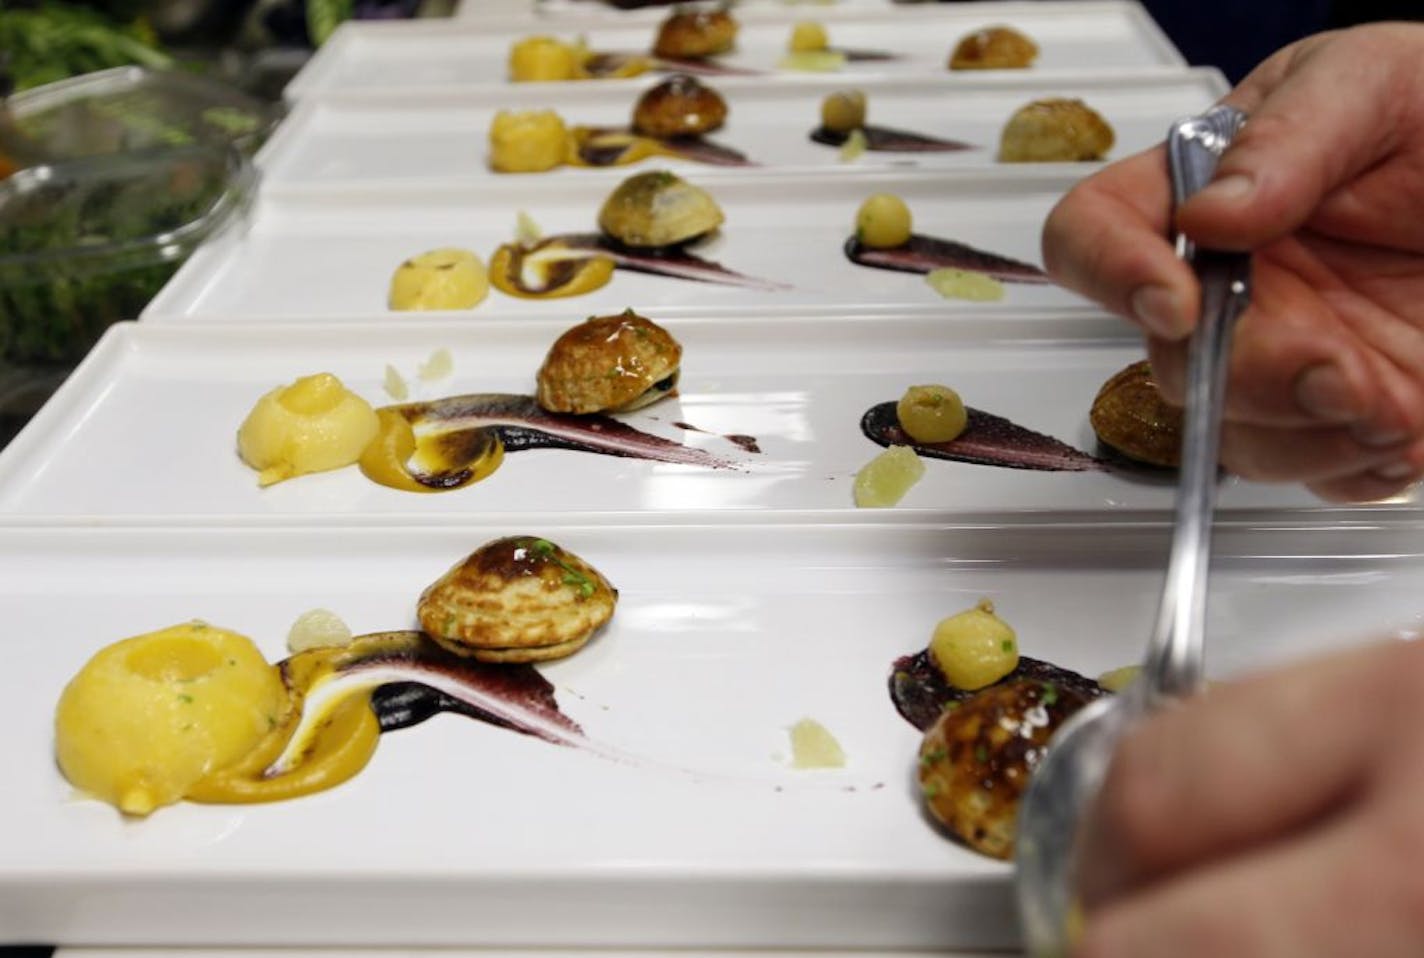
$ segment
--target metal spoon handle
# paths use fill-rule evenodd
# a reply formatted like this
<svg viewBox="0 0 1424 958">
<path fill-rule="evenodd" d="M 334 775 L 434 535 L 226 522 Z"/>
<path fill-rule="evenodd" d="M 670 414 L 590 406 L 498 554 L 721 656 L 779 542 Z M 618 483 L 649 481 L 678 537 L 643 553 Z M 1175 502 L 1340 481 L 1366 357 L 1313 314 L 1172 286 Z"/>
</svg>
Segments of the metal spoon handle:
<svg viewBox="0 0 1424 958">
<path fill-rule="evenodd" d="M 1211 531 L 1218 479 L 1218 453 L 1227 367 L 1234 324 L 1249 301 L 1250 255 L 1199 249 L 1181 236 L 1177 246 L 1197 272 L 1201 288 L 1201 315 L 1189 347 L 1181 465 L 1175 501 L 1175 525 L 1161 603 L 1145 662 L 1141 691 L 1150 707 L 1197 692 L 1203 680 L 1203 646 Z M 1222 154 L 1244 122 L 1244 113 L 1222 105 L 1199 117 L 1176 123 L 1169 134 L 1168 152 L 1176 201 L 1181 203 L 1210 181 Z"/>
</svg>

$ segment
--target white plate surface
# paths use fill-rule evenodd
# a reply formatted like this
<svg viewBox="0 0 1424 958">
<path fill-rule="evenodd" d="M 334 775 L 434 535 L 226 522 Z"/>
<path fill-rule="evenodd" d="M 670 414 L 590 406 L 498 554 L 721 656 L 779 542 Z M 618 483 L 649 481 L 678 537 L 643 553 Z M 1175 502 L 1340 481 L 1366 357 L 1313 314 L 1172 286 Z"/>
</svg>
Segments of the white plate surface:
<svg viewBox="0 0 1424 958">
<path fill-rule="evenodd" d="M 767 21 L 789 23 L 801 20 L 836 21 L 843 18 L 895 12 L 912 16 L 924 13 L 925 8 L 916 9 L 910 4 L 892 0 L 737 0 L 733 13 L 743 22 Z M 555 25 L 602 21 L 627 24 L 659 23 L 675 5 L 670 3 L 625 9 L 597 0 L 533 0 L 527 5 L 536 19 Z M 459 19 L 490 22 L 479 2 L 461 4 L 455 15 Z M 717 8 L 719 1 L 705 2 L 678 4 L 678 6 Z"/>
<path fill-rule="evenodd" d="M 1045 73 L 1181 67 L 1186 63 L 1148 14 L 1135 2 L 1040 1 L 1027 3 L 939 4 L 856 14 L 828 22 L 831 44 L 896 53 L 900 59 L 849 63 L 841 72 L 844 76 L 945 74 L 950 51 L 963 35 L 989 25 L 1009 24 L 1034 39 L 1041 51 L 1032 69 Z M 284 91 L 288 101 L 335 92 L 413 90 L 442 92 L 454 87 L 506 84 L 508 48 L 524 34 L 549 31 L 550 25 L 498 30 L 474 24 L 401 22 L 376 24 L 346 23 L 339 29 Z M 786 22 L 742 21 L 735 51 L 718 60 L 728 66 L 794 80 L 806 74 L 776 70 L 785 53 L 790 28 Z M 647 52 L 654 41 L 656 26 L 652 21 L 638 26 L 570 25 L 568 40 L 575 32 L 585 35 L 590 48 L 599 51 Z M 596 81 L 604 86 L 624 81 Z"/>
<path fill-rule="evenodd" d="M 1039 263 L 1039 238 L 1044 217 L 1075 179 L 1057 167 L 1005 176 L 968 173 L 908 174 L 829 171 L 798 176 L 684 177 L 706 188 L 725 212 L 725 224 L 691 250 L 742 274 L 790 285 L 782 290 L 747 289 L 617 270 L 611 282 L 594 292 L 566 299 L 520 299 L 495 291 L 468 316 L 579 316 L 639 305 L 668 316 L 722 315 L 740 310 L 857 313 L 909 306 L 942 316 L 971 310 L 969 303 L 944 301 L 918 274 L 873 269 L 851 263 L 842 252 L 862 200 L 879 191 L 899 194 L 910 206 L 917 232 L 949 238 L 1030 263 Z M 514 240 L 518 211 L 527 211 L 546 234 L 597 231 L 597 213 L 617 179 L 523 176 L 458 188 L 274 194 L 259 200 L 253 224 L 245 234 L 228 233 L 196 252 L 145 310 L 144 318 L 386 318 L 406 322 L 412 317 L 385 309 L 391 273 L 408 257 L 436 247 L 457 246 L 470 249 L 487 262 L 499 244 Z M 1085 301 L 1053 285 L 1007 284 L 1002 308 L 1078 307 Z"/>
<path fill-rule="evenodd" d="M 635 170 L 664 165 L 689 176 L 833 168 L 845 171 L 886 168 L 957 169 L 990 167 L 1008 175 L 1021 167 L 996 162 L 999 137 L 1009 115 L 1030 101 L 1051 97 L 1079 98 L 1105 117 L 1117 136 L 1109 159 L 1130 155 L 1159 142 L 1174 119 L 1202 111 L 1228 90 L 1219 70 L 1199 69 L 1173 75 L 1150 72 L 1127 84 L 1120 78 L 1088 78 L 1050 84 L 1029 75 L 970 88 L 941 79 L 869 80 L 855 84 L 869 96 L 871 123 L 973 144 L 973 149 L 942 153 L 866 152 L 851 164 L 840 161 L 838 149 L 811 141 L 809 132 L 820 123 L 820 104 L 825 95 L 848 86 L 843 78 L 789 85 L 712 82 L 729 104 L 728 122 L 707 139 L 745 154 L 757 167 L 718 166 L 660 157 L 627 167 L 595 169 L 564 167 L 541 174 L 499 174 L 488 168 L 488 132 L 495 113 L 502 109 L 555 109 L 570 126 L 627 127 L 639 94 L 659 80 L 611 93 L 587 84 L 552 91 L 533 85 L 433 98 L 328 97 L 303 102 L 287 119 L 259 156 L 266 189 L 453 184 L 532 177 L 622 177 Z M 1100 167 L 1095 162 L 1064 165 L 1064 173 L 1089 174 Z"/>
<path fill-rule="evenodd" d="M 860 433 L 860 416 L 878 402 L 896 399 L 913 383 L 943 382 L 959 390 L 968 403 L 1087 450 L 1094 448 L 1087 412 L 1102 381 L 1142 354 L 1134 338 L 1099 338 L 1122 329 L 1109 319 L 1079 320 L 1059 338 L 1062 323 L 1022 316 L 1016 324 L 989 319 L 976 323 L 759 323 L 727 319 L 668 326 L 685 346 L 679 397 L 621 417 L 634 426 L 733 459 L 741 468 L 721 470 L 555 450 L 510 452 L 496 474 L 466 489 L 429 495 L 400 492 L 370 482 L 355 467 L 294 479 L 263 490 L 235 452 L 234 432 L 260 395 L 301 375 L 330 370 L 374 405 L 389 403 L 381 384 L 388 363 L 417 385 L 415 368 L 440 346 L 452 349 L 454 376 L 420 388 L 424 397 L 476 392 L 531 392 L 535 372 L 564 323 L 442 324 L 377 327 L 126 324 L 115 328 L 54 400 L 0 457 L 0 515 L 99 519 L 201 515 L 271 519 L 322 516 L 337 522 L 385 516 L 436 523 L 453 514 L 654 513 L 712 509 L 724 514 L 830 510 L 832 519 L 853 515 L 853 475 L 881 449 Z M 902 501 L 898 510 L 974 514 L 1088 510 L 1098 514 L 1171 509 L 1172 489 L 1168 482 L 1103 472 L 1036 472 L 926 459 L 926 476 Z M 1298 487 L 1227 481 L 1220 498 L 1224 510 L 1326 508 Z M 721 437 L 726 434 L 752 434 L 762 454 L 748 455 Z M 693 434 L 673 425 L 681 421 L 709 431 Z"/>
<path fill-rule="evenodd" d="M 17 721 L 0 741 L 0 940 L 98 944 L 305 944 L 919 948 L 1002 947 L 1013 939 L 1007 868 L 947 843 L 922 819 L 910 780 L 919 735 L 893 711 L 884 686 L 893 658 L 922 646 L 937 619 L 989 595 L 1017 631 L 1024 651 L 1091 674 L 1134 660 L 1151 623 L 1166 542 L 1162 527 L 717 527 L 503 526 L 499 522 L 419 531 L 290 529 L 8 530 L 0 540 L 0 603 L 11 639 L 0 689 Z M 622 591 L 616 618 L 581 654 L 545 669 L 563 709 L 593 739 L 638 758 L 619 762 L 449 716 L 389 737 L 363 774 L 337 790 L 298 801 L 258 807 L 173 806 L 141 822 L 122 822 L 111 808 L 74 796 L 53 765 L 49 715 L 64 683 L 100 645 L 195 616 L 246 633 L 275 659 L 291 620 L 314 605 L 333 609 L 358 631 L 410 626 L 419 590 L 482 541 L 511 531 L 544 533 L 597 565 Z M 1221 529 L 1208 632 L 1215 675 L 1357 640 L 1364 629 L 1418 632 L 1424 568 L 1418 527 L 1393 530 Z M 832 730 L 849 756 L 845 769 L 808 774 L 787 768 L 787 726 L 808 715 Z"/>
</svg>

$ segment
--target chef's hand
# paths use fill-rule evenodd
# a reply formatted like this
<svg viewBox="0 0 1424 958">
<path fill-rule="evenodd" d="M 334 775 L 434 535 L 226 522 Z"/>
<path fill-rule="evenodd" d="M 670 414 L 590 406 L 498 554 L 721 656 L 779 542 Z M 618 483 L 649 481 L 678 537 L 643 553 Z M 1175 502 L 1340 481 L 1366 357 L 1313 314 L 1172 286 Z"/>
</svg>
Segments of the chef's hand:
<svg viewBox="0 0 1424 958">
<path fill-rule="evenodd" d="M 1074 958 L 1399 958 L 1424 954 L 1424 659 L 1424 642 L 1394 642 L 1353 651 L 1208 692 L 1182 706 L 1159 713 L 1126 739 L 1114 757 L 1103 792 L 1084 826 L 1086 930 Z"/>
<path fill-rule="evenodd" d="M 1424 25 L 1381 24 L 1315 36 L 1290 46 L 1263 63 L 1225 99 L 1251 117 L 1222 160 L 1214 182 L 1181 207 L 1175 225 L 1203 246 L 1254 251 L 1253 301 L 1236 330 L 1222 449 L 1223 464 L 1241 476 L 1270 481 L 1302 481 L 1327 500 L 1369 500 L 1394 495 L 1424 475 Z M 1171 194 L 1164 152 L 1159 148 L 1113 164 L 1071 190 L 1052 213 L 1044 230 L 1044 259 L 1055 280 L 1134 320 L 1147 334 L 1153 368 L 1165 397 L 1182 402 L 1187 338 L 1199 312 L 1199 285 L 1169 243 Z"/>
</svg>

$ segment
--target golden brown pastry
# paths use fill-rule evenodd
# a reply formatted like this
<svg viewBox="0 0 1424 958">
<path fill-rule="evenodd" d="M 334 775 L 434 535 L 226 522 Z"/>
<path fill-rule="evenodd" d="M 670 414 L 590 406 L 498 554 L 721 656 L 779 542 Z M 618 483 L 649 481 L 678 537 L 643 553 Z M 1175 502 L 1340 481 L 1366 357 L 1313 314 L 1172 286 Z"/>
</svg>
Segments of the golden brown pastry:
<svg viewBox="0 0 1424 958">
<path fill-rule="evenodd" d="M 947 708 L 926 734 L 921 745 L 918 775 L 928 812 L 956 837 L 983 854 L 1006 860 L 1013 857 L 1017 813 L 1020 800 L 1052 734 L 1076 711 L 1089 703 L 1088 697 L 1063 685 L 1021 678 L 982 689 L 967 700 Z"/>
<path fill-rule="evenodd" d="M 720 128 L 726 120 L 727 104 L 719 94 L 690 75 L 677 74 L 651 88 L 640 97 L 635 106 L 633 116 L 633 127 L 636 132 L 654 137 L 698 136 Z"/>
<path fill-rule="evenodd" d="M 626 411 L 643 407 L 675 392 L 682 347 L 665 329 L 630 309 L 621 314 L 593 317 L 565 332 L 555 341 L 537 374 L 538 403 L 549 411 L 581 414 L 605 411 Z"/>
<path fill-rule="evenodd" d="M 1100 442 L 1127 458 L 1162 468 L 1177 468 L 1179 464 L 1183 414 L 1180 408 L 1169 405 L 1162 397 L 1154 380 L 1149 362 L 1144 360 L 1132 364 L 1115 374 L 1100 388 L 1090 410 L 1090 423 Z"/>
<path fill-rule="evenodd" d="M 514 536 L 491 541 L 454 566 L 421 594 L 416 611 L 423 630 L 438 643 L 452 652 L 484 661 L 509 662 L 541 661 L 565 656 L 581 648 L 613 614 L 618 592 L 590 564 L 546 539 L 530 536 Z"/>
<path fill-rule="evenodd" d="M 726 9 L 711 10 L 675 10 L 660 25 L 653 49 L 654 56 L 679 59 L 692 59 L 708 57 L 728 52 L 733 48 L 739 25 Z"/>
<path fill-rule="evenodd" d="M 1113 129 L 1101 115 L 1078 99 L 1050 98 L 1029 103 L 1013 114 L 1002 131 L 998 159 L 1003 162 L 1067 162 L 1101 160 L 1113 146 L 1115 138 Z"/>
<path fill-rule="evenodd" d="M 1022 69 L 1031 66 L 1039 51 L 1036 43 L 1020 32 L 1008 26 L 993 26 L 978 30 L 963 37 L 955 47 L 949 61 L 949 70 L 999 69 Z"/>
<path fill-rule="evenodd" d="M 716 229 L 725 220 L 721 209 L 706 191 L 685 181 L 669 171 L 650 171 L 632 176 L 619 185 L 601 207 L 598 220 L 601 229 L 611 238 L 630 247 L 655 248 L 682 243 Z"/>
</svg>

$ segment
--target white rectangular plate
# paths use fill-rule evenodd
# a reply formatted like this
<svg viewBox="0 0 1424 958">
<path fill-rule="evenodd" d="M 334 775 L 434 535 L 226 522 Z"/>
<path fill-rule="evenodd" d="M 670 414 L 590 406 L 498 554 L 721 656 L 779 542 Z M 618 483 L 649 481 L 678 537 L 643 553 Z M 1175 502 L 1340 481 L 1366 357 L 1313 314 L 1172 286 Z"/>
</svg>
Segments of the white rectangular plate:
<svg viewBox="0 0 1424 958">
<path fill-rule="evenodd" d="M 235 452 L 235 430 L 262 394 L 299 376 L 329 370 L 375 406 L 392 402 L 381 387 L 387 363 L 399 370 L 424 398 L 474 392 L 529 393 L 545 352 L 567 323 L 419 323 L 385 327 L 126 324 L 115 328 L 45 410 L 0 457 L 0 515 L 106 521 L 198 515 L 278 520 L 295 516 L 442 523 L 452 514 L 659 513 L 712 509 L 723 515 L 810 510 L 833 520 L 854 514 L 852 487 L 856 471 L 882 450 L 860 432 L 861 415 L 878 402 L 896 400 L 911 383 L 942 382 L 958 390 L 969 404 L 1084 449 L 1094 448 L 1087 412 L 1102 381 L 1143 354 L 1135 338 L 1101 338 L 1122 328 L 1104 317 L 1070 324 L 1023 316 L 956 325 L 930 322 L 784 323 L 730 319 L 667 324 L 684 348 L 680 396 L 620 417 L 637 428 L 725 457 L 736 469 L 673 465 L 562 450 L 513 451 L 491 477 L 464 489 L 428 495 L 396 491 L 370 482 L 354 467 L 290 480 L 263 490 Z M 1087 511 L 1097 515 L 1171 509 L 1171 482 L 1108 472 L 1038 472 L 926 459 L 926 475 L 901 502 L 898 510 L 966 515 Z M 1326 508 L 1297 487 L 1227 480 L 1220 498 L 1224 510 Z M 455 375 L 437 383 L 419 384 L 415 368 L 441 346 L 453 352 Z M 752 435 L 762 451 L 746 454 L 723 435 Z"/>
<path fill-rule="evenodd" d="M 885 688 L 893 659 L 923 646 L 937 620 L 989 596 L 1017 632 L 1023 651 L 1091 675 L 1134 660 L 1150 627 L 1166 543 L 1161 527 L 730 527 L 506 526 L 497 521 L 392 534 L 391 530 L 193 528 L 158 530 L 8 530 L 0 540 L 0 605 L 10 638 L 0 687 L 12 724 L 0 741 L 0 940 L 95 944 L 244 944 L 885 948 L 1005 947 L 1014 939 L 1008 868 L 946 842 L 921 815 L 911 779 L 920 735 L 895 713 Z M 364 773 L 336 790 L 294 802 L 244 807 L 177 805 L 135 822 L 73 794 L 53 765 L 50 716 L 65 681 L 104 643 L 196 617 L 251 635 L 270 659 L 282 656 L 285 630 L 303 610 L 326 606 L 359 632 L 411 626 L 420 590 L 483 541 L 512 532 L 543 533 L 596 565 L 622 592 L 611 625 L 577 656 L 543 668 L 565 713 L 594 740 L 634 758 L 620 762 L 449 716 L 387 738 Z M 1208 630 L 1214 675 L 1356 641 L 1364 628 L 1417 632 L 1424 566 L 1417 525 L 1394 530 L 1221 528 Z M 809 715 L 831 730 L 849 757 L 845 769 L 809 773 L 788 768 L 787 726 Z"/>
<path fill-rule="evenodd" d="M 1126 84 L 1122 78 L 1095 77 L 1048 83 L 1030 74 L 967 87 L 946 79 L 868 80 L 856 84 L 868 97 L 871 123 L 970 144 L 973 148 L 951 152 L 866 151 L 851 163 L 840 161 L 840 149 L 812 141 L 809 133 L 820 124 L 821 99 L 847 85 L 841 78 L 786 85 L 709 82 L 728 102 L 728 122 L 706 139 L 741 153 L 757 166 L 719 166 L 659 156 L 630 166 L 598 169 L 563 167 L 541 174 L 500 174 L 488 166 L 488 132 L 497 110 L 555 109 L 569 125 L 628 128 L 636 99 L 659 79 L 611 93 L 589 84 L 551 90 L 540 85 L 421 98 L 327 97 L 303 102 L 285 121 L 259 157 L 266 189 L 425 186 L 537 177 L 619 178 L 658 165 L 694 177 L 831 168 L 847 172 L 887 168 L 947 169 L 992 168 L 1008 175 L 1024 167 L 996 161 L 1000 133 L 1010 115 L 1030 101 L 1052 97 L 1081 99 L 1105 118 L 1117 135 L 1108 159 L 1134 154 L 1161 141 L 1171 121 L 1203 110 L 1227 91 L 1225 80 L 1215 69 L 1195 69 L 1178 74 L 1147 73 Z M 1063 165 L 1063 173 L 1086 175 L 1100 168 L 1095 162 Z"/>
<path fill-rule="evenodd" d="M 829 171 L 796 176 L 685 177 L 710 192 L 727 217 L 719 231 L 689 247 L 696 254 L 742 274 L 786 284 L 789 288 L 767 290 L 720 285 L 617 270 L 611 282 L 594 292 L 566 299 L 521 299 L 494 290 L 469 316 L 579 316 L 640 306 L 666 316 L 724 315 L 741 311 L 855 314 L 902 306 L 946 317 L 972 309 L 969 303 L 945 301 L 917 274 L 869 268 L 849 262 L 843 251 L 863 199 L 879 191 L 899 194 L 910 207 L 917 232 L 948 238 L 1037 265 L 1042 222 L 1075 177 L 1055 168 L 1007 175 L 967 173 L 909 174 Z M 229 233 L 197 251 L 144 312 L 146 318 L 380 318 L 407 323 L 412 317 L 385 309 L 391 274 L 408 257 L 438 247 L 465 247 L 487 262 L 499 244 L 514 241 L 518 211 L 528 212 L 546 234 L 596 232 L 599 209 L 618 181 L 604 178 L 522 176 L 455 188 L 281 194 L 259 200 L 254 222 L 246 234 Z M 1009 283 L 999 307 L 1079 307 L 1081 299 L 1053 285 Z"/>
<path fill-rule="evenodd" d="M 767 21 L 786 23 L 812 19 L 824 22 L 873 14 L 882 15 L 894 12 L 902 15 L 914 11 L 909 3 L 898 0 L 736 0 L 734 14 L 743 22 Z M 533 0 L 525 7 L 534 17 L 552 26 L 601 21 L 626 24 L 658 23 L 669 14 L 675 5 L 687 8 L 715 8 L 720 5 L 717 1 L 680 4 L 666 3 L 626 9 L 598 0 Z M 485 11 L 485 4 L 472 0 L 459 6 L 455 14 L 458 19 L 489 23 L 494 21 Z"/>
<path fill-rule="evenodd" d="M 847 78 L 871 75 L 917 75 L 946 72 L 950 51 L 964 34 L 992 25 L 1010 25 L 1036 41 L 1041 53 L 1031 69 L 1045 73 L 1182 67 L 1185 61 L 1138 3 L 1040 0 L 1026 3 L 925 5 L 844 16 L 828 22 L 831 45 L 895 53 L 897 60 L 850 62 L 839 72 Z M 459 87 L 505 84 L 509 46 L 523 35 L 548 31 L 548 24 L 532 24 L 525 28 L 489 29 L 474 23 L 399 22 L 374 24 L 346 23 L 285 89 L 288 101 L 335 92 L 410 90 L 440 92 Z M 729 67 L 794 80 L 806 74 L 777 70 L 790 38 L 788 22 L 742 21 L 735 51 L 717 59 Z M 648 53 L 656 35 L 655 21 L 637 25 L 570 25 L 568 41 L 580 32 L 594 51 Z M 600 86 L 623 82 L 603 80 Z"/>
</svg>

